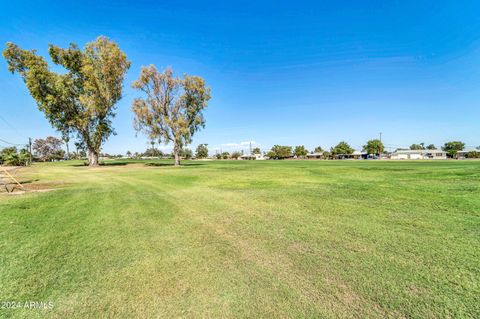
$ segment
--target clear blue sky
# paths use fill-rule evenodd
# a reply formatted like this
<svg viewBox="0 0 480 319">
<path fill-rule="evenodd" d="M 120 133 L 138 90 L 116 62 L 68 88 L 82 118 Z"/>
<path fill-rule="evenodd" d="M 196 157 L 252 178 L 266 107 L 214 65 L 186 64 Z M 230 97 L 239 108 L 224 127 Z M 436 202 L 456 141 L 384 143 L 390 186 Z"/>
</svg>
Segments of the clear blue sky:
<svg viewBox="0 0 480 319">
<path fill-rule="evenodd" d="M 392 1 L 143 1 L 98 1 L 51 1 L 3 1 L 0 13 L 0 43 L 12 41 L 24 48 L 37 49 L 40 54 L 46 55 L 49 42 L 65 47 L 72 41 L 82 46 L 100 35 L 108 36 L 119 44 L 132 62 L 125 84 L 124 98 L 118 103 L 118 111 L 114 123 L 118 135 L 111 137 L 104 147 L 104 152 L 121 153 L 146 150 L 147 141 L 142 135 L 136 137 L 132 125 L 131 101 L 136 95 L 129 85 L 138 76 L 141 65 L 154 64 L 158 67 L 171 66 L 179 74 L 186 72 L 204 77 L 212 89 L 212 99 L 206 115 L 207 127 L 194 137 L 193 149 L 198 143 L 208 143 L 212 153 L 215 148 L 229 150 L 240 147 L 241 142 L 254 141 L 264 150 L 275 144 L 329 147 L 344 139 L 357 148 L 383 131 L 383 139 L 389 147 L 407 146 L 415 142 L 440 144 L 449 140 L 461 140 L 472 146 L 480 145 L 480 1 L 442 0 Z M 56 134 L 36 107 L 19 76 L 8 73 L 5 61 L 0 60 L 0 139 L 23 144 L 29 136 L 35 138 Z"/>
</svg>

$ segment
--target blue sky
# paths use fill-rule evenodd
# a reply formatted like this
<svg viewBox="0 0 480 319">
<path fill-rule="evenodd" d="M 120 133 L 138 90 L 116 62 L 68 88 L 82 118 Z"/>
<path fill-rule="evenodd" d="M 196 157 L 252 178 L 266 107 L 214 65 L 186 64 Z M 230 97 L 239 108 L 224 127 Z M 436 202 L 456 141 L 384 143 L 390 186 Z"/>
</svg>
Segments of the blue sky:
<svg viewBox="0 0 480 319">
<path fill-rule="evenodd" d="M 203 76 L 212 89 L 212 99 L 206 114 L 207 127 L 195 136 L 192 148 L 201 143 L 208 143 L 211 151 L 240 149 L 252 141 L 266 151 L 274 144 L 330 147 L 343 139 L 358 148 L 382 131 L 385 144 L 392 148 L 423 142 L 439 145 L 449 140 L 461 140 L 471 147 L 480 144 L 480 1 L 332 1 L 120 1 L 114 2 L 97 0 L 64 2 L 30 1 L 2 1 L 0 15 L 0 43 L 10 41 L 46 56 L 48 43 L 65 46 L 74 41 L 81 46 L 102 34 L 115 40 L 133 63 L 126 78 L 124 97 L 119 103 L 114 125 L 118 134 L 111 137 L 102 150 L 111 153 L 146 150 L 147 140 L 133 131 L 130 104 L 136 94 L 129 86 L 138 75 L 142 65 L 154 64 L 160 68 L 171 66 L 178 74 L 187 73 Z M 24 143 L 28 137 L 37 138 L 55 134 L 27 91 L 20 77 L 9 73 L 5 61 L 0 59 L 0 139 L 16 143 Z"/>
</svg>

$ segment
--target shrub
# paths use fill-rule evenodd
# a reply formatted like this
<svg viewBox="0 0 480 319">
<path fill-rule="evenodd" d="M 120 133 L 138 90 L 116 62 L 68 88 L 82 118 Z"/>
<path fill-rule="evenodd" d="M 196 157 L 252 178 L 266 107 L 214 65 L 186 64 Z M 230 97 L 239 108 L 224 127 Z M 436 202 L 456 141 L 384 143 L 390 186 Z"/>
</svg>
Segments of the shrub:
<svg viewBox="0 0 480 319">
<path fill-rule="evenodd" d="M 237 151 L 233 152 L 232 152 L 230 156 L 232 159 L 237 159 L 241 156 L 243 155 L 239 152 Z"/>
<path fill-rule="evenodd" d="M 480 158 L 480 152 L 476 151 L 471 151 L 467 153 L 466 156 L 466 157 L 470 159 L 473 158 Z"/>
<path fill-rule="evenodd" d="M 7 147 L 0 151 L 0 162 L 2 165 L 15 166 L 24 166 L 28 164 L 29 160 L 29 154 L 27 150 L 26 149 L 22 149 L 18 152 L 16 147 Z"/>
<path fill-rule="evenodd" d="M 271 159 L 282 159 L 287 158 L 292 156 L 292 147 L 290 146 L 288 146 L 274 145 L 271 150 L 267 153 L 267 156 Z"/>
</svg>

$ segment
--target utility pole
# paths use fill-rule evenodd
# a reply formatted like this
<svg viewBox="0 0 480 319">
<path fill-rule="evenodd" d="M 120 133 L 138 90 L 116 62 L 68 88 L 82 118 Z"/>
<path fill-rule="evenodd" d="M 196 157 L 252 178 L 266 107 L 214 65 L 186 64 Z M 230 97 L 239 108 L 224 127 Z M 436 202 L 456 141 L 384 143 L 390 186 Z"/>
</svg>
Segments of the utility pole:
<svg viewBox="0 0 480 319">
<path fill-rule="evenodd" d="M 28 147 L 29 145 L 29 161 L 31 165 L 32 162 L 32 138 L 29 138 Z"/>
<path fill-rule="evenodd" d="M 250 154 L 249 154 L 251 157 L 252 153 L 252 144 L 250 140 L 249 146 L 250 144 L 249 150 L 250 148 Z"/>
<path fill-rule="evenodd" d="M 379 136 L 380 144 L 381 146 L 382 141 L 382 132 L 379 132 Z M 381 159 L 381 153 L 379 148 L 379 159 Z M 380 146 L 379 146 L 380 149 L 382 147 Z"/>
</svg>

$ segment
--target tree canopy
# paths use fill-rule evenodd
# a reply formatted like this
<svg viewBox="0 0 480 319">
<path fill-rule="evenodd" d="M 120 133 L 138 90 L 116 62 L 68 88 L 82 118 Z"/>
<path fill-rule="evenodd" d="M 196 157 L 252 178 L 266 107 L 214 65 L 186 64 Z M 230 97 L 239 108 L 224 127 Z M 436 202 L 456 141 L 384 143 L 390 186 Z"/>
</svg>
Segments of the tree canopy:
<svg viewBox="0 0 480 319">
<path fill-rule="evenodd" d="M 47 161 L 63 159 L 65 156 L 65 152 L 61 148 L 64 142 L 60 139 L 52 136 L 48 136 L 47 138 L 43 139 L 36 139 L 31 147 L 34 151 L 36 157 L 42 161 Z"/>
<path fill-rule="evenodd" d="M 242 153 L 238 151 L 235 151 L 231 153 L 230 156 L 231 159 L 237 159 L 242 156 Z"/>
<path fill-rule="evenodd" d="M 451 157 L 455 157 L 458 152 L 463 150 L 466 144 L 460 141 L 452 141 L 444 144 L 445 145 L 441 148 Z"/>
<path fill-rule="evenodd" d="M 191 149 L 187 148 L 182 148 L 181 155 L 181 157 L 187 159 L 191 159 L 193 155 L 193 153 Z"/>
<path fill-rule="evenodd" d="M 347 142 L 343 141 L 339 143 L 336 146 L 331 148 L 331 154 L 334 155 L 348 155 L 353 153 L 354 151 L 354 149 L 350 147 L 350 146 Z"/>
<path fill-rule="evenodd" d="M 269 158 L 278 159 L 282 159 L 287 158 L 292 156 L 292 147 L 290 146 L 286 146 L 274 145 L 271 149 L 267 154 L 267 155 Z"/>
<path fill-rule="evenodd" d="M 369 154 L 376 154 L 378 155 L 384 153 L 384 144 L 378 139 L 371 139 L 373 140 L 369 140 L 366 145 L 363 146 L 364 151 L 365 151 Z"/>
<path fill-rule="evenodd" d="M 208 145 L 206 144 L 199 144 L 196 149 L 196 157 L 199 158 L 204 158 L 208 157 Z"/>
<path fill-rule="evenodd" d="M 261 154 L 261 152 L 260 148 L 257 147 L 252 150 L 252 154 Z"/>
<path fill-rule="evenodd" d="M 7 147 L 0 150 L 0 164 L 2 165 L 17 166 L 26 166 L 29 162 L 29 154 L 27 150 L 25 149 L 21 149 L 19 150 L 18 151 L 16 147 Z"/>
<path fill-rule="evenodd" d="M 317 146 L 314 150 L 314 153 L 323 153 L 324 151 L 322 147 L 321 146 Z"/>
<path fill-rule="evenodd" d="M 83 51 L 75 44 L 71 44 L 66 50 L 50 44 L 48 51 L 53 63 L 63 67 L 67 72 L 57 73 L 50 70 L 48 64 L 42 56 L 37 55 L 35 50 L 24 50 L 12 43 L 8 43 L 3 55 L 7 61 L 9 71 L 19 73 L 24 81 L 31 95 L 37 103 L 39 110 L 43 112 L 53 127 L 59 131 L 76 133 L 85 145 L 89 154 L 89 165 L 94 166 L 98 165 L 98 156 L 102 145 L 114 131 L 112 124 L 112 119 L 115 115 L 115 105 L 122 97 L 123 80 L 126 72 L 130 68 L 130 63 L 125 55 L 114 42 L 105 37 L 98 37 L 95 41 L 88 43 Z"/>
<path fill-rule="evenodd" d="M 294 155 L 298 157 L 303 157 L 307 155 L 308 154 L 308 150 L 306 149 L 304 145 L 299 145 L 301 146 L 296 146 L 294 150 Z"/>
<path fill-rule="evenodd" d="M 230 153 L 228 152 L 224 152 L 220 154 L 222 159 L 228 159 L 230 157 Z"/>
<path fill-rule="evenodd" d="M 142 156 L 149 157 L 162 157 L 164 155 L 162 151 L 160 149 L 154 148 L 153 147 L 151 148 L 146 149 Z"/>
<path fill-rule="evenodd" d="M 425 146 L 424 143 L 419 143 L 421 144 L 413 144 L 410 146 L 410 150 L 425 150 Z"/>
<path fill-rule="evenodd" d="M 131 85 L 145 95 L 141 98 L 135 98 L 132 104 L 132 110 L 135 115 L 134 126 L 136 130 L 146 133 L 150 139 L 155 139 L 166 144 L 170 142 L 174 145 L 173 151 L 175 158 L 175 165 L 180 165 L 180 154 L 183 147 L 191 143 L 193 135 L 201 128 L 205 127 L 205 121 L 202 111 L 207 107 L 210 96 L 210 89 L 205 85 L 205 81 L 201 77 L 185 75 L 181 78 L 173 77 L 173 72 L 169 67 L 160 73 L 153 64 L 142 68 L 139 78 Z"/>
</svg>

